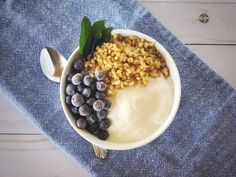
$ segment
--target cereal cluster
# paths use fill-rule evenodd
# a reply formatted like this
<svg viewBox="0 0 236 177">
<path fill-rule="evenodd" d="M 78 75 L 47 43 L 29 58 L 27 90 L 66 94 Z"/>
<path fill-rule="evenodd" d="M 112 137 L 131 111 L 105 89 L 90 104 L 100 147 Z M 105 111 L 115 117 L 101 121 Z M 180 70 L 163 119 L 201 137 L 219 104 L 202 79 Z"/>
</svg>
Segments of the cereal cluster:
<svg viewBox="0 0 236 177">
<path fill-rule="evenodd" d="M 169 70 L 166 65 L 165 61 L 161 55 L 157 50 L 154 43 L 138 37 L 134 36 L 122 36 L 118 34 L 112 36 L 111 40 L 97 47 L 95 52 L 93 56 L 89 57 L 85 64 L 85 68 L 89 70 L 92 76 L 94 76 L 95 71 L 102 70 L 106 72 L 106 76 L 105 82 L 108 86 L 107 93 L 110 96 L 116 94 L 118 89 L 124 88 L 128 86 L 133 86 L 137 85 L 140 86 L 144 86 L 148 84 L 150 78 L 157 78 L 162 73 L 165 78 L 169 76 Z"/>
</svg>

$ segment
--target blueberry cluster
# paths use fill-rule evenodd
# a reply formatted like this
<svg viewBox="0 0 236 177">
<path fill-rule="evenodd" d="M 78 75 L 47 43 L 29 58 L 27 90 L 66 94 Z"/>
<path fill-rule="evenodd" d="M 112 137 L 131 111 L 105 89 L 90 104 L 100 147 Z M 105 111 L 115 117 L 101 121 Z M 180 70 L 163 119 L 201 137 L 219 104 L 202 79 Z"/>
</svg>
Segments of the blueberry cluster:
<svg viewBox="0 0 236 177">
<path fill-rule="evenodd" d="M 108 110 L 111 106 L 111 102 L 105 98 L 105 93 L 107 86 L 103 81 L 105 77 L 104 71 L 97 71 L 95 74 L 95 78 L 90 77 L 89 73 L 84 69 L 84 61 L 80 58 L 75 60 L 72 66 L 72 73 L 68 74 L 66 80 L 67 80 L 67 84 L 65 89 L 66 95 L 65 101 L 68 106 L 73 114 L 77 119 L 77 126 L 81 129 L 85 129 L 89 132 L 97 137 L 102 140 L 106 140 L 109 135 L 106 129 L 110 126 L 110 121 L 107 117 L 108 113 Z"/>
</svg>

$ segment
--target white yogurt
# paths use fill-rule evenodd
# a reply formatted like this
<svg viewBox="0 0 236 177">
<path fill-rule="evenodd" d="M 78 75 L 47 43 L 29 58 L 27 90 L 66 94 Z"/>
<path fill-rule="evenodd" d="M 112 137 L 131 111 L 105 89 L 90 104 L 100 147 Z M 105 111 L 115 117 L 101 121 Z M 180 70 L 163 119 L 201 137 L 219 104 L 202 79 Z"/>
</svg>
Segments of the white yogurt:
<svg viewBox="0 0 236 177">
<path fill-rule="evenodd" d="M 130 87 L 120 90 L 117 95 L 113 98 L 111 98 L 112 106 L 110 110 L 108 116 L 112 123 L 108 130 L 109 132 L 109 140 L 113 142 L 125 143 L 140 140 L 145 138 L 152 134 L 165 120 L 168 116 L 171 110 L 173 102 L 173 83 L 170 77 L 167 79 L 162 78 L 164 77 L 160 77 L 155 79 L 151 79 L 149 84 L 144 87 Z"/>
</svg>

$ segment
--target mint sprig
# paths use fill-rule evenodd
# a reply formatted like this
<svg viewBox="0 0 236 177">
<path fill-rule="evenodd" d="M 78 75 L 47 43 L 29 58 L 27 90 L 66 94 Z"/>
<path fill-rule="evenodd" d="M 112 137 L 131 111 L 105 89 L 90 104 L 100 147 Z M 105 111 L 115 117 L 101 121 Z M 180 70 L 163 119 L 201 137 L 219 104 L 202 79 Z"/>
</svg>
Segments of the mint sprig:
<svg viewBox="0 0 236 177">
<path fill-rule="evenodd" d="M 96 47 L 101 44 L 110 40 L 112 28 L 110 27 L 106 28 L 105 25 L 105 21 L 103 20 L 97 21 L 93 23 L 93 26 L 91 23 L 89 19 L 85 16 L 84 16 L 81 23 L 80 42 L 80 47 L 79 51 L 82 56 L 86 58 L 87 58 L 88 55 L 92 55 Z"/>
</svg>

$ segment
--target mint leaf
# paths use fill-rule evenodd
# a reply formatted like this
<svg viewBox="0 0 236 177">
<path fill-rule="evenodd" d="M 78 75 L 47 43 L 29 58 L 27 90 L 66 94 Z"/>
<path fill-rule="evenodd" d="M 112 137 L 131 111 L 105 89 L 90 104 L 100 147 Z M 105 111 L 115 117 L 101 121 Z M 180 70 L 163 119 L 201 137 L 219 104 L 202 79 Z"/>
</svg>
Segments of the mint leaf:
<svg viewBox="0 0 236 177">
<path fill-rule="evenodd" d="M 106 42 L 110 40 L 111 38 L 111 33 L 113 29 L 114 28 L 108 27 L 108 29 L 107 27 L 103 33 L 103 37 L 102 38 L 103 42 Z"/>
<path fill-rule="evenodd" d="M 111 32 L 113 28 L 109 27 L 110 28 L 107 28 L 103 30 L 101 39 L 98 41 L 98 45 L 100 45 L 105 42 L 109 41 L 111 38 Z"/>
<path fill-rule="evenodd" d="M 93 24 L 94 36 L 95 39 L 100 39 L 102 36 L 102 32 L 105 28 L 105 21 L 103 20 L 99 21 L 97 21 Z"/>
<path fill-rule="evenodd" d="M 84 54 L 86 46 L 87 46 L 89 45 L 85 43 L 87 43 L 89 38 L 91 38 L 90 35 L 91 37 L 92 30 L 92 26 L 90 20 L 85 16 L 84 16 L 81 23 L 80 41 L 80 46 L 79 51 L 81 55 L 85 56 L 85 52 Z"/>
<path fill-rule="evenodd" d="M 91 50 L 91 53 L 93 53 L 97 45 L 99 39 L 102 38 L 102 33 L 105 28 L 105 21 L 103 20 L 98 21 L 94 22 L 93 27 L 94 35 L 94 39 Z"/>
<path fill-rule="evenodd" d="M 86 44 L 84 50 L 84 57 L 87 57 L 88 55 L 94 53 L 92 52 L 93 48 L 94 36 L 93 29 L 92 31 L 88 36 Z"/>
</svg>

